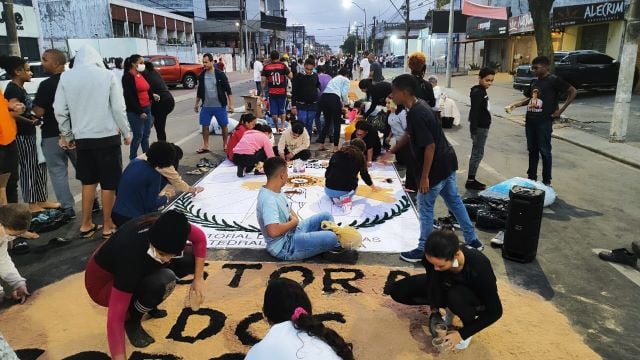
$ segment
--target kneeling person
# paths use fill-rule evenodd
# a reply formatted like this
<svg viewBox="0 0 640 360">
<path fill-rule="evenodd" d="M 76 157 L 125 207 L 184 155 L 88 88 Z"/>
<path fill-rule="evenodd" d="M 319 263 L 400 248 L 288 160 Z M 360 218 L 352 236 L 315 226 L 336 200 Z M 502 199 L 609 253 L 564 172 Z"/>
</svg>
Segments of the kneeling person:
<svg viewBox="0 0 640 360">
<path fill-rule="evenodd" d="M 279 157 L 275 157 L 267 160 L 264 165 L 264 170 L 267 177 L 267 184 L 260 189 L 257 202 L 257 215 L 259 226 L 267 244 L 267 251 L 273 256 L 281 260 L 300 260 L 323 254 L 327 260 L 354 263 L 357 259 L 357 252 L 353 250 L 344 250 L 338 241 L 338 237 L 334 231 L 322 230 L 322 221 L 334 222 L 333 216 L 326 212 L 323 212 L 301 221 L 295 212 L 291 210 L 286 198 L 281 192 L 288 179 L 288 173 L 286 161 Z"/>
<path fill-rule="evenodd" d="M 297 121 L 284 131 L 279 140 L 277 148 L 279 156 L 288 161 L 299 159 L 306 161 L 311 157 L 311 153 L 309 149 L 310 143 L 310 136 L 302 122 Z"/>
</svg>

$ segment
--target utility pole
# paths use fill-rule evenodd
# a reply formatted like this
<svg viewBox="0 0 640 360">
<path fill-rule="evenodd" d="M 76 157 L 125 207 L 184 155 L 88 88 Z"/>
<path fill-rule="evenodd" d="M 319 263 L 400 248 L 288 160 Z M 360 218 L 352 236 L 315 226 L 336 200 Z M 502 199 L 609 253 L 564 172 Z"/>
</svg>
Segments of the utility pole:
<svg viewBox="0 0 640 360">
<path fill-rule="evenodd" d="M 244 22 L 245 38 L 245 68 L 248 69 L 250 68 L 249 50 L 249 42 L 250 44 L 249 36 L 248 27 L 246 7 L 246 0 L 242 0 L 243 2 L 243 12 L 242 17 Z"/>
<path fill-rule="evenodd" d="M 356 29 L 355 40 L 355 51 L 357 55 L 359 49 L 358 48 L 358 27 L 356 24 L 355 29 Z"/>
<path fill-rule="evenodd" d="M 407 73 L 408 71 L 408 59 L 409 35 L 410 29 L 409 25 L 410 19 L 410 0 L 406 0 L 405 5 L 406 16 L 405 21 L 405 41 L 404 62 L 404 68 Z"/>
<path fill-rule="evenodd" d="M 306 59 L 305 53 L 306 37 L 306 27 L 303 26 L 302 30 L 303 30 L 302 48 L 302 58 L 303 60 Z"/>
<path fill-rule="evenodd" d="M 447 88 L 451 88 L 452 75 L 452 71 L 451 67 L 453 51 L 453 36 L 454 14 L 454 2 L 455 1 L 451 0 L 449 4 L 450 8 L 449 17 L 449 22 L 447 42 L 447 49 L 446 68 L 446 72 Z"/>
<path fill-rule="evenodd" d="M 371 39 L 373 43 L 371 47 L 372 47 L 372 51 L 377 54 L 376 47 L 376 42 L 375 38 L 376 34 L 376 27 L 377 23 L 376 20 L 376 16 L 374 16 L 373 19 L 372 31 L 371 33 L 372 35 L 372 39 Z"/>
<path fill-rule="evenodd" d="M 611 142 L 625 142 L 630 112 L 630 105 L 633 89 L 633 81 L 638 48 L 638 44 L 637 40 L 640 35 L 640 0 L 631 0 L 628 10 L 628 14 L 620 65 L 614 106 L 609 140 Z"/>
<path fill-rule="evenodd" d="M 20 47 L 19 45 L 14 11 L 13 10 L 13 0 L 3 0 L 3 8 L 5 24 L 6 25 L 7 41 L 9 45 L 9 55 L 21 57 Z"/>
</svg>

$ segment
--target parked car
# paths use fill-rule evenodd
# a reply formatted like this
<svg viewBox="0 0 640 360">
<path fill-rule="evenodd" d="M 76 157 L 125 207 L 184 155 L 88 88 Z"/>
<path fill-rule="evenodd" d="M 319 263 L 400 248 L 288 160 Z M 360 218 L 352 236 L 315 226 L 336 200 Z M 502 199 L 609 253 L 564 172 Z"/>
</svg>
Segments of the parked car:
<svg viewBox="0 0 640 360">
<path fill-rule="evenodd" d="M 577 89 L 582 90 L 611 88 L 615 88 L 617 85 L 620 63 L 616 60 L 609 56 L 600 52 L 592 50 L 581 50 L 577 51 L 563 51 L 554 53 L 555 70 L 555 74 L 562 78 Z M 519 65 L 513 78 L 513 88 L 523 91 L 529 88 L 531 83 L 535 78 L 530 65 Z M 633 87 L 635 87 L 638 81 L 638 69 L 636 69 L 633 82 Z"/>
<path fill-rule="evenodd" d="M 168 86 L 173 87 L 180 84 L 187 89 L 193 89 L 197 84 L 198 76 L 202 73 L 204 69 L 202 64 L 184 63 L 180 63 L 176 57 L 167 55 L 151 55 L 149 56 L 144 56 L 144 60 L 152 62 L 156 71 L 160 74 L 163 79 Z"/>
<path fill-rule="evenodd" d="M 33 74 L 31 81 L 24 84 L 25 89 L 30 97 L 34 98 L 40 83 L 48 78 L 49 74 L 45 73 L 42 67 L 41 62 L 29 62 L 31 70 Z M 4 91 L 7 85 L 10 81 L 10 77 L 8 75 L 5 70 L 0 68 L 0 90 Z"/>
<path fill-rule="evenodd" d="M 387 62 L 387 67 L 397 68 L 399 67 L 403 67 L 404 65 L 404 55 L 400 55 L 402 56 L 397 56 L 392 59 L 392 60 Z"/>
</svg>

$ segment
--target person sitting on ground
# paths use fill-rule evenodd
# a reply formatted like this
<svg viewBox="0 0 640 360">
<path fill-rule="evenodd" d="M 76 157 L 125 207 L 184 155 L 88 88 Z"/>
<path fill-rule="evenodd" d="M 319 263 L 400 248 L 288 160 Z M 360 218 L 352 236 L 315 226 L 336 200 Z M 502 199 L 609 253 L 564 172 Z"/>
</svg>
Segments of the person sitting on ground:
<svg viewBox="0 0 640 360">
<path fill-rule="evenodd" d="M 15 238 L 27 232 L 31 221 L 31 214 L 27 205 L 11 203 L 6 205 L 0 206 L 0 277 L 2 284 L 7 285 L 5 289 L 0 285 L 0 303 L 4 298 L 6 289 L 13 299 L 18 301 L 22 304 L 26 301 L 26 297 L 30 295 L 26 285 L 26 279 L 20 275 L 8 253 L 8 246 Z"/>
<path fill-rule="evenodd" d="M 382 146 L 378 135 L 378 131 L 374 129 L 372 125 L 366 121 L 359 121 L 356 125 L 356 130 L 351 136 L 351 140 L 358 138 L 364 141 L 367 149 L 366 154 L 367 164 L 370 166 L 372 162 L 377 159 L 381 152 Z"/>
<path fill-rule="evenodd" d="M 288 170 L 286 162 L 281 157 L 275 157 L 267 160 L 264 165 L 264 170 L 267 177 L 267 184 L 261 188 L 258 195 L 256 212 L 259 225 L 266 242 L 266 248 L 268 253 L 277 259 L 291 261 L 301 260 L 322 254 L 325 259 L 332 261 L 353 263 L 357 261 L 358 253 L 354 250 L 346 250 L 341 247 L 335 232 L 321 229 L 322 221 L 334 222 L 333 216 L 327 212 L 322 212 L 301 221 L 298 216 L 290 207 L 286 197 L 281 193 L 282 189 L 288 181 Z"/>
<path fill-rule="evenodd" d="M 423 263 L 426 269 L 426 274 L 414 275 L 392 283 L 389 293 L 393 300 L 402 304 L 418 306 L 427 305 L 431 307 L 431 315 L 429 321 L 431 332 L 435 337 L 435 325 L 442 322 L 449 327 L 455 314 L 464 323 L 462 328 L 448 333 L 445 337 L 445 342 L 452 349 L 462 350 L 468 347 L 473 335 L 486 328 L 501 318 L 503 311 L 497 288 L 495 276 L 489 259 L 481 252 L 460 246 L 458 237 L 451 230 L 437 230 L 430 234 L 426 243 L 423 259 Z M 441 318 L 440 309 L 446 309 L 445 319 Z"/>
<path fill-rule="evenodd" d="M 361 139 L 354 139 L 347 143 L 338 151 L 332 155 L 325 173 L 325 193 L 335 204 L 353 196 L 358 186 L 358 174 L 367 185 L 371 187 L 372 191 L 378 191 L 378 187 L 374 185 L 367 168 L 367 163 L 365 159 L 366 145 Z"/>
<path fill-rule="evenodd" d="M 194 305 L 202 302 L 204 289 L 204 259 L 206 255 L 206 237 L 202 230 L 190 224 L 184 214 L 172 209 L 161 215 L 149 214 L 126 223 L 89 258 L 85 271 L 85 287 L 92 300 L 100 306 L 108 307 L 107 320 L 107 334 L 110 352 L 113 360 L 122 360 L 127 358 L 125 346 L 125 331 L 133 347 L 145 347 L 156 341 L 141 326 L 142 317 L 148 313 L 151 318 L 162 318 L 167 316 L 167 311 L 156 308 L 174 291 L 177 279 L 194 273 L 194 278 L 189 291 L 189 302 Z M 193 246 L 187 247 L 187 239 Z"/>
<path fill-rule="evenodd" d="M 278 151 L 278 155 L 287 161 L 299 159 L 307 161 L 311 157 L 311 153 L 309 149 L 310 143 L 310 137 L 303 123 L 299 121 L 295 121 L 292 125 L 284 131 L 279 140 L 277 149 Z"/>
<path fill-rule="evenodd" d="M 263 312 L 267 321 L 271 324 L 271 328 L 263 339 L 251 348 L 246 356 L 245 360 L 268 360 L 272 359 L 287 360 L 349 360 L 354 359 L 352 345 L 348 343 L 337 333 L 333 330 L 325 327 L 323 323 L 317 316 L 313 315 L 311 301 L 300 284 L 290 279 L 284 278 L 277 278 L 269 281 L 264 295 Z"/>
<path fill-rule="evenodd" d="M 159 194 L 169 182 L 157 169 L 169 168 L 174 166 L 179 159 L 175 145 L 163 141 L 159 141 L 152 144 L 146 154 L 146 158 L 137 158 L 130 162 L 122 174 L 112 215 L 113 222 L 119 227 L 131 219 L 157 211 L 159 207 L 168 204 L 169 196 Z M 202 190 L 198 187 L 187 189 L 194 194 Z"/>
<path fill-rule="evenodd" d="M 167 167 L 159 168 L 158 166 L 155 170 L 165 178 L 175 191 L 180 192 L 188 192 L 194 195 L 204 190 L 199 186 L 192 187 L 184 181 L 181 176 L 177 169 L 179 168 L 179 162 L 183 157 L 183 152 L 181 148 L 173 143 L 168 143 L 172 145 L 176 153 L 176 158 L 175 162 L 171 165 Z M 141 154 L 136 158 L 142 160 L 147 160 L 147 154 Z"/>
<path fill-rule="evenodd" d="M 262 124 L 256 124 L 253 130 L 247 130 L 233 150 L 233 161 L 237 166 L 237 176 L 241 177 L 254 170 L 257 164 L 275 156 L 273 149 L 273 145 L 269 137 L 272 131 L 270 126 Z"/>
<path fill-rule="evenodd" d="M 233 150 L 243 136 L 246 131 L 254 129 L 257 123 L 257 118 L 254 114 L 250 113 L 244 113 L 240 118 L 238 126 L 234 130 L 227 144 L 227 148 L 226 152 L 227 154 L 227 158 L 231 161 L 233 161 Z"/>
</svg>

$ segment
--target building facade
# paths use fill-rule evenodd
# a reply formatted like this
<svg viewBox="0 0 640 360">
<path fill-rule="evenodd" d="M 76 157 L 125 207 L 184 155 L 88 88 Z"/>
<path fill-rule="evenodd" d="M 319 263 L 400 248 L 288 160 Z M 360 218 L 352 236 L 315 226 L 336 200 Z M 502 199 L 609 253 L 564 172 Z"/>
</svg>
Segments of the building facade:
<svg viewBox="0 0 640 360">
<path fill-rule="evenodd" d="M 89 44 L 96 48 L 104 58 L 123 57 L 136 53 L 143 55 L 163 54 L 176 56 L 183 62 L 196 62 L 196 53 L 194 43 L 193 20 L 184 16 L 123 0 L 88 0 L 71 2 L 63 0 L 36 0 L 42 31 L 41 40 L 43 48 L 55 48 L 65 51 L 71 56 L 83 45 Z"/>
</svg>

